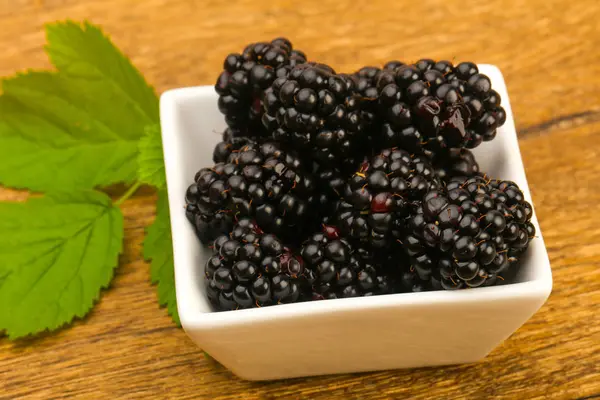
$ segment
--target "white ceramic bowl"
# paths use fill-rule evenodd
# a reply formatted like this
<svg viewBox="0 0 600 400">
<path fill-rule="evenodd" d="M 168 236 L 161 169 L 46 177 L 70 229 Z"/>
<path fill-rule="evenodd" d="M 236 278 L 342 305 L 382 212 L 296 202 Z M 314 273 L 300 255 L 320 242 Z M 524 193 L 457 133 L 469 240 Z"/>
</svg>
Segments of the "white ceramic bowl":
<svg viewBox="0 0 600 400">
<path fill-rule="evenodd" d="M 212 151 L 226 125 L 217 107 L 217 96 L 212 87 L 205 86 L 172 90 L 163 94 L 160 101 L 162 130 L 173 238 L 177 300 L 182 326 L 194 342 L 241 378 L 252 380 L 264 380 L 304 376 L 476 362 L 484 357 L 530 318 L 543 304 L 551 292 L 552 280 L 550 264 L 535 213 L 531 219 L 538 232 L 527 253 L 515 283 L 509 285 L 462 290 L 402 294 L 308 302 L 225 312 L 212 312 L 205 295 L 203 276 L 204 264 L 211 252 L 198 241 L 184 213 L 184 194 L 198 169 L 212 164 Z M 480 71 L 489 76 L 495 89 L 501 96 L 507 119 L 494 141 L 482 144 L 474 151 L 481 168 L 491 176 L 515 181 L 521 188 L 527 200 L 531 200 L 519 149 L 511 108 L 502 74 L 494 65 L 480 65 Z"/>
</svg>

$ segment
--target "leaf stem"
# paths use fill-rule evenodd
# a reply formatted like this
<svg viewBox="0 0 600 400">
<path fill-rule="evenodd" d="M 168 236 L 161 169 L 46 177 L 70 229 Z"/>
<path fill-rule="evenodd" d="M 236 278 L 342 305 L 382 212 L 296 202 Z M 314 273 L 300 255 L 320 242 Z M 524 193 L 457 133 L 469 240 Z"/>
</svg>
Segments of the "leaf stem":
<svg viewBox="0 0 600 400">
<path fill-rule="evenodd" d="M 115 206 L 119 206 L 125 201 L 131 197 L 142 185 L 142 183 L 140 182 L 135 182 L 122 196 L 113 203 Z"/>
</svg>

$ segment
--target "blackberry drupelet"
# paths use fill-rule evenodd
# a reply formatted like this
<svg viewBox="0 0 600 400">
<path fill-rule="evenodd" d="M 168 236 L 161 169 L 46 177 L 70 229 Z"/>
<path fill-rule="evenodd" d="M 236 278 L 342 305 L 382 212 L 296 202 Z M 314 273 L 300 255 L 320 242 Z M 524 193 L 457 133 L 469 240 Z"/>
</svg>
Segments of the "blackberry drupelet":
<svg viewBox="0 0 600 400">
<path fill-rule="evenodd" d="M 229 235 L 218 236 L 213 245 L 213 254 L 207 261 L 205 267 L 205 281 L 208 298 L 215 308 L 220 311 L 259 307 L 282 303 L 292 303 L 310 298 L 311 291 L 306 276 L 302 258 L 293 254 L 274 234 L 265 234 L 251 219 L 241 218 Z"/>
<path fill-rule="evenodd" d="M 344 189 L 343 197 L 338 208 L 337 221 L 343 234 L 355 240 L 367 242 L 368 247 L 389 249 L 399 238 L 401 222 L 408 214 L 410 210 L 409 204 L 413 201 L 421 198 L 424 194 L 440 185 L 433 168 L 426 157 L 413 155 L 404 150 L 394 148 L 385 150 L 360 166 L 358 170 L 349 180 Z"/>
<path fill-rule="evenodd" d="M 427 150 L 437 153 L 449 148 L 476 148 L 482 141 L 489 141 L 495 137 L 496 129 L 504 123 L 506 118 L 505 111 L 500 105 L 500 96 L 492 88 L 488 77 L 479 73 L 476 65 L 470 62 L 460 63 L 455 67 L 448 61 L 437 61 L 423 59 L 412 65 L 402 65 L 391 71 L 380 73 L 377 84 L 379 109 L 379 114 L 383 121 L 381 133 L 382 145 L 388 147 L 399 146 L 413 152 L 421 152 Z"/>
<path fill-rule="evenodd" d="M 316 200 L 314 178 L 305 169 L 300 159 L 292 152 L 284 152 L 276 143 L 268 143 L 248 145 L 230 155 L 227 163 L 217 163 L 211 168 L 203 168 L 196 174 L 194 183 L 187 189 L 186 198 L 188 219 L 195 225 L 199 238 L 205 243 L 209 242 L 219 235 L 230 231 L 235 218 L 253 217 L 263 231 L 279 235 L 284 239 L 300 235 L 305 228 L 312 230 L 311 223 L 318 224 L 318 217 L 314 217 L 311 213 L 316 211 L 313 204 Z"/>
<path fill-rule="evenodd" d="M 290 41 L 284 38 L 278 38 L 268 43 L 263 42 L 248 44 L 241 54 L 235 53 L 229 54 L 224 61 L 224 70 L 218 77 L 215 88 L 219 96 L 218 106 L 220 111 L 225 115 L 226 122 L 236 136 L 256 137 L 267 135 L 261 123 L 261 119 L 263 111 L 262 101 L 263 93 L 277 77 L 286 76 L 292 67 L 306 62 L 306 57 L 302 51 L 294 50 Z"/>
<path fill-rule="evenodd" d="M 334 226 L 323 225 L 322 232 L 313 234 L 303 245 L 301 255 L 305 263 L 306 273 L 312 286 L 312 300 L 343 298 L 391 293 L 393 288 L 389 278 L 378 265 L 372 262 L 373 256 L 364 250 L 351 245 L 348 241 L 340 237 L 340 231 Z"/>
<path fill-rule="evenodd" d="M 448 180 L 453 177 L 471 177 L 479 174 L 479 166 L 472 152 L 463 148 L 458 149 L 449 149 L 434 155 L 432 162 L 436 173 L 439 178 L 444 181 Z"/>
<path fill-rule="evenodd" d="M 222 135 L 222 141 L 216 145 L 213 151 L 213 162 L 218 163 L 227 162 L 228 159 L 232 152 L 238 151 L 245 146 L 250 145 L 254 145 L 259 139 L 254 135 L 250 133 L 250 137 L 242 136 L 235 136 L 233 130 L 229 127 L 225 129 Z"/>
<path fill-rule="evenodd" d="M 410 216 L 405 221 L 403 244 L 411 260 L 411 266 L 417 273 L 421 281 L 429 282 L 434 287 L 434 280 L 439 280 L 439 285 L 446 290 L 493 285 L 509 267 L 517 262 L 519 257 L 526 249 L 535 233 L 535 228 L 530 221 L 532 214 L 531 205 L 525 200 L 521 191 L 514 182 L 497 180 L 487 180 L 479 175 L 469 178 L 452 178 L 445 188 L 431 191 L 424 196 L 422 202 L 413 203 L 413 209 Z"/>
<path fill-rule="evenodd" d="M 302 152 L 305 156 L 318 162 L 320 166 L 335 167 L 341 162 L 354 157 L 362 150 L 361 145 L 365 137 L 365 127 L 361 118 L 360 97 L 354 90 L 354 80 L 350 75 L 337 74 L 329 67 L 323 64 L 308 63 L 293 68 L 287 77 L 277 78 L 265 93 L 264 100 L 265 112 L 263 116 L 263 123 L 275 140 L 283 142 Z"/>
</svg>

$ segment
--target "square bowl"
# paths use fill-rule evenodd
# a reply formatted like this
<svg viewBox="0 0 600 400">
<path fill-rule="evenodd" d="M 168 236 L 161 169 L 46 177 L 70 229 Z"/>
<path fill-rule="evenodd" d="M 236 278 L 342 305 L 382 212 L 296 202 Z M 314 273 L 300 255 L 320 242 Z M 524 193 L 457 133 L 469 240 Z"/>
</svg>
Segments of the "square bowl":
<svg viewBox="0 0 600 400">
<path fill-rule="evenodd" d="M 217 107 L 217 96 L 212 86 L 176 89 L 166 92 L 160 98 L 161 122 L 170 207 L 174 253 L 177 302 L 182 325 L 189 337 L 213 357 L 243 379 L 259 380 L 476 362 L 484 357 L 530 318 L 543 304 L 551 292 L 552 284 L 551 268 L 535 212 L 532 219 L 539 237 L 532 242 L 524 258 L 515 282 L 506 285 L 455 291 L 437 291 L 318 301 L 214 313 L 205 295 L 203 278 L 205 261 L 210 255 L 210 250 L 201 245 L 185 215 L 185 192 L 199 168 L 212 165 L 212 151 L 226 125 Z M 507 117 L 506 122 L 498 131 L 496 139 L 480 145 L 474 151 L 481 168 L 491 176 L 516 181 L 528 202 L 532 202 L 521 158 L 511 109 L 504 81 L 499 69 L 491 65 L 479 65 L 480 71 L 490 77 L 493 87 L 501 96 Z"/>
</svg>

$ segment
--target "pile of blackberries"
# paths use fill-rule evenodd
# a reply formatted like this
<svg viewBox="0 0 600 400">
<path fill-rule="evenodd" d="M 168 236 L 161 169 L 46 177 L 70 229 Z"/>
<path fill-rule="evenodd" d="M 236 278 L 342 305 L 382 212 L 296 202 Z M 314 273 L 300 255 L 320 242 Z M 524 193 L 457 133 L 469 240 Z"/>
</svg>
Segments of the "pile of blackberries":
<svg viewBox="0 0 600 400">
<path fill-rule="evenodd" d="M 367 66 L 352 74 L 338 73 L 332 67 L 311 61 L 285 38 L 249 45 L 239 54 L 229 54 L 215 86 L 228 127 L 214 150 L 214 165 L 198 171 L 186 194 L 186 213 L 200 240 L 214 251 L 204 267 L 207 297 L 218 311 L 294 302 L 431 290 L 472 288 L 497 284 L 518 267 L 517 262 L 535 235 L 531 206 L 514 182 L 490 178 L 481 171 L 470 149 L 493 139 L 506 118 L 499 94 L 493 89 L 489 78 L 479 72 L 476 64 L 422 59 L 411 65 L 392 60 L 380 68 Z"/>
</svg>

